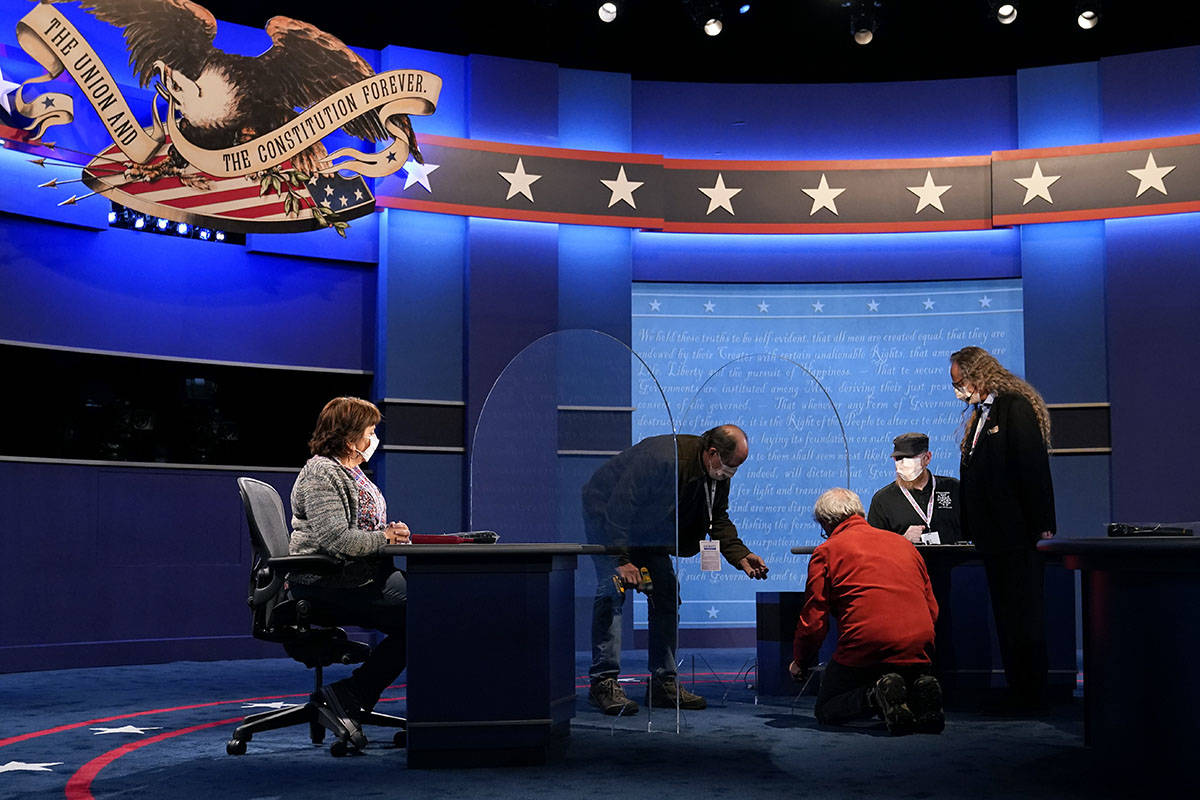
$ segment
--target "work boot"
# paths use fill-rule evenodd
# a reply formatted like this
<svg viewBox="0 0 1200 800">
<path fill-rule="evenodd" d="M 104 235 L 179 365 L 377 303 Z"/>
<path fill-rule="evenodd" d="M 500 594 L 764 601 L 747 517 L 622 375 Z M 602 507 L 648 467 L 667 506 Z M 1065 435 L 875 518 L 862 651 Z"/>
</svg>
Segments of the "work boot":
<svg viewBox="0 0 1200 800">
<path fill-rule="evenodd" d="M 628 698 L 620 684 L 616 678 L 602 678 L 592 680 L 589 692 L 589 702 L 607 715 L 632 715 L 637 713 L 639 709 L 638 704 Z"/>
<path fill-rule="evenodd" d="M 908 694 L 908 704 L 915 718 L 915 728 L 917 732 L 936 734 L 943 732 L 945 720 L 942 702 L 942 691 L 939 683 L 933 675 L 923 675 L 915 680 Z"/>
<path fill-rule="evenodd" d="M 679 685 L 676 677 L 672 676 L 668 678 L 661 678 L 652 677 L 649 682 L 646 695 L 646 704 L 657 708 L 674 708 L 678 701 L 678 707 L 685 710 L 701 710 L 706 708 L 707 704 L 705 698 L 689 691 Z"/>
<path fill-rule="evenodd" d="M 894 673 L 887 673 L 880 677 L 868 692 L 868 701 L 883 719 L 889 732 L 893 735 L 901 735 L 912 732 L 915 722 L 913 713 L 907 703 L 907 690 L 903 677 Z"/>
</svg>

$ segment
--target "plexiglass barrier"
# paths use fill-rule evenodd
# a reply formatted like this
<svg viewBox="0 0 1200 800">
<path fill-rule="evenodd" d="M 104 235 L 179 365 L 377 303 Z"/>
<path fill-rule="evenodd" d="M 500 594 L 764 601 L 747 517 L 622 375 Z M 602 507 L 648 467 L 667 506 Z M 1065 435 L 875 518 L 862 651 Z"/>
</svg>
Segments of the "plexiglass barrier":
<svg viewBox="0 0 1200 800">
<path fill-rule="evenodd" d="M 567 543 L 604 545 L 609 553 L 580 558 L 575 580 L 576 651 L 592 653 L 590 675 L 599 688 L 601 704 L 620 701 L 612 687 L 620 687 L 640 706 L 646 689 L 645 681 L 615 682 L 622 677 L 674 670 L 677 635 L 677 590 L 671 558 L 676 549 L 677 457 L 672 416 L 657 380 L 643 361 L 622 342 L 595 330 L 557 331 L 533 342 L 512 359 L 492 387 L 481 410 L 471 442 L 469 477 L 469 527 L 497 531 L 502 543 Z M 631 661 L 621 650 L 648 649 L 649 657 Z M 623 572 L 633 586 L 613 580 Z M 635 632 L 632 620 L 637 615 L 644 621 Z M 678 714 L 672 706 L 670 716 L 678 729 Z"/>
</svg>

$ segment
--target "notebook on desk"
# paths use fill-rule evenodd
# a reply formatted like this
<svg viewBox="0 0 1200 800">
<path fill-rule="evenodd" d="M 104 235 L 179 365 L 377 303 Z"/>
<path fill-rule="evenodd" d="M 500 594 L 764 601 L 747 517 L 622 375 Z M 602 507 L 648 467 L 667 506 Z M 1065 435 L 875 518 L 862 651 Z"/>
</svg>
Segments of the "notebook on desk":
<svg viewBox="0 0 1200 800">
<path fill-rule="evenodd" d="M 483 544 L 497 543 L 499 536 L 495 531 L 465 531 L 463 532 L 436 534 L 411 534 L 411 543 L 416 544 L 464 544 L 468 543 Z"/>
</svg>

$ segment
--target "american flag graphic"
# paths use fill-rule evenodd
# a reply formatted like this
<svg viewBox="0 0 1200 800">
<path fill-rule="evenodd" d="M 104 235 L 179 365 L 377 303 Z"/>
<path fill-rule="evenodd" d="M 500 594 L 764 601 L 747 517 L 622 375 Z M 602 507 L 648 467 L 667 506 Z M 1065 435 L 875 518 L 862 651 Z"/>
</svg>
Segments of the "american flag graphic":
<svg viewBox="0 0 1200 800">
<path fill-rule="evenodd" d="M 186 182 L 177 175 L 167 175 L 153 180 L 127 179 L 125 172 L 130 167 L 152 170 L 168 160 L 169 140 L 145 164 L 135 165 L 114 144 L 90 162 L 83 170 L 83 182 L 93 191 L 133 210 L 179 222 L 237 232 L 256 233 L 289 233 L 313 230 L 334 221 L 348 221 L 375 211 L 375 198 L 360 175 L 345 178 L 337 173 L 314 175 L 306 182 L 289 183 L 285 180 L 265 186 L 261 179 L 244 176 L 225 178 L 211 176 L 188 167 L 185 175 L 204 179 L 204 184 Z M 286 176 L 291 167 L 290 161 L 279 166 L 279 172 Z"/>
</svg>

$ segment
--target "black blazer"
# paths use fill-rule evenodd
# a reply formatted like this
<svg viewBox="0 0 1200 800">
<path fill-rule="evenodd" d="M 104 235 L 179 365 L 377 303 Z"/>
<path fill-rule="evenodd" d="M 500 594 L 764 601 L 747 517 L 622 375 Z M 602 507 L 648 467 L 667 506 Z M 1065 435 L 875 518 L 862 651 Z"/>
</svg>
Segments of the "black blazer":
<svg viewBox="0 0 1200 800">
<path fill-rule="evenodd" d="M 1006 393 L 996 398 L 973 452 L 962 459 L 960 474 L 961 518 L 963 535 L 974 542 L 981 553 L 1008 552 L 1035 547 L 1041 532 L 1056 530 L 1053 490 L 1048 455 L 1033 408 L 1023 396 Z M 974 425 L 972 421 L 968 434 L 973 435 Z"/>
</svg>

